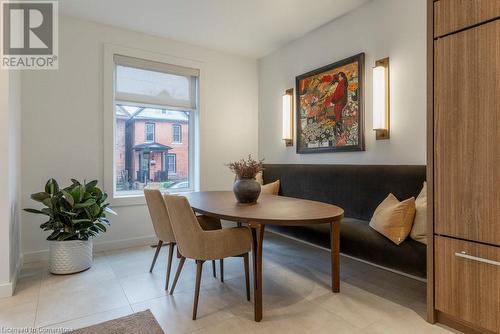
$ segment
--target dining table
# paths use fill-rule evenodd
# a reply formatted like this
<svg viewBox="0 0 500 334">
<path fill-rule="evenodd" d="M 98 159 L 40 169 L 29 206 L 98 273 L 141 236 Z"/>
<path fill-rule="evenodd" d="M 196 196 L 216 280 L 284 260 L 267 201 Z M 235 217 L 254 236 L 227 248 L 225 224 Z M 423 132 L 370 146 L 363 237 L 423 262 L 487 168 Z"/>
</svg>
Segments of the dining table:
<svg viewBox="0 0 500 334">
<path fill-rule="evenodd" d="M 332 292 L 336 293 L 340 291 L 340 224 L 344 214 L 343 209 L 331 204 L 309 200 L 275 195 L 261 194 L 256 203 L 243 204 L 237 202 L 232 191 L 202 191 L 185 194 L 194 212 L 221 219 L 246 224 L 250 227 L 252 238 L 252 252 L 253 268 L 254 318 L 257 322 L 261 321 L 263 314 L 262 291 L 262 263 L 264 232 L 266 225 L 295 226 L 304 226 L 316 224 L 330 224 L 331 254 L 331 286 Z"/>
</svg>

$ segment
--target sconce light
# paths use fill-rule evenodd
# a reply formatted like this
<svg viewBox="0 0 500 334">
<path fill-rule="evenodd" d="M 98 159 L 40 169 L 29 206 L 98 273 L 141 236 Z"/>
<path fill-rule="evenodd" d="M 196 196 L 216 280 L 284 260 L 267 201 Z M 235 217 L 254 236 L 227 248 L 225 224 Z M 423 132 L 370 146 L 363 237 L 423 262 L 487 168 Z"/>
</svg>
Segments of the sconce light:
<svg viewBox="0 0 500 334">
<path fill-rule="evenodd" d="M 376 140 L 389 139 L 390 137 L 390 111 L 389 66 L 389 58 L 386 58 L 377 60 L 373 69 L 373 129 L 376 133 Z"/>
<path fill-rule="evenodd" d="M 286 91 L 282 98 L 282 138 L 284 141 L 286 146 L 293 146 L 293 88 L 291 88 L 286 90 Z"/>
</svg>

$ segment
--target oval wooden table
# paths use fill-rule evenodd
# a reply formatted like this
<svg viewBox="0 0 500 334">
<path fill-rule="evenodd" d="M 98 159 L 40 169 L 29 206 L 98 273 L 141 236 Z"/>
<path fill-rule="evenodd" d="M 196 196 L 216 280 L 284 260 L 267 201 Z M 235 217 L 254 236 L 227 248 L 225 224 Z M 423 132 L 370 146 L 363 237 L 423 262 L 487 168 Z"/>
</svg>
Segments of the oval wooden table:
<svg viewBox="0 0 500 334">
<path fill-rule="evenodd" d="M 256 204 L 238 204 L 233 193 L 229 191 L 208 191 L 206 192 L 194 192 L 186 195 L 192 208 L 196 212 L 221 219 L 243 223 L 247 223 L 251 230 L 253 240 L 252 251 L 254 278 L 254 313 L 255 321 L 260 321 L 262 317 L 262 248 L 265 225 L 300 226 L 315 224 L 331 224 L 331 279 L 333 292 L 339 292 L 340 282 L 340 264 L 339 249 L 340 224 L 344 213 L 343 209 L 333 205 L 315 201 L 272 195 L 261 195 Z"/>
</svg>

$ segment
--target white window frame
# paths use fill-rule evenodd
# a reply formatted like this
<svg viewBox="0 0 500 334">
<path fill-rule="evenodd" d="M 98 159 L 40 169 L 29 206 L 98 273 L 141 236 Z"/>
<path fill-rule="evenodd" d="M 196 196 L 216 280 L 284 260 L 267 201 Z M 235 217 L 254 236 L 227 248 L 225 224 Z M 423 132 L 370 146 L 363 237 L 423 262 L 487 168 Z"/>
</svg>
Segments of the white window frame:
<svg viewBox="0 0 500 334">
<path fill-rule="evenodd" d="M 177 124 L 172 124 L 172 144 L 182 144 L 182 126 L 183 125 L 175 123 Z M 175 133 L 174 129 L 177 128 L 179 129 L 179 134 L 180 140 L 178 141 L 175 140 Z"/>
<path fill-rule="evenodd" d="M 168 153 L 165 155 L 165 159 L 166 171 L 169 173 L 176 174 L 177 172 L 177 154 L 175 153 Z M 174 163 L 174 171 L 171 172 L 169 169 L 169 157 L 173 157 Z"/>
<path fill-rule="evenodd" d="M 156 140 L 156 123 L 152 122 L 145 122 L 144 131 L 145 131 L 144 138 L 144 142 L 147 143 L 154 143 Z M 152 130 L 153 128 L 152 135 L 153 133 L 153 138 L 152 140 L 148 140 L 147 136 L 148 134 L 148 130 L 147 132 L 148 126 L 151 126 L 152 124 Z"/>
<path fill-rule="evenodd" d="M 195 191 L 199 191 L 200 177 L 200 152 L 199 145 L 200 113 L 205 109 L 203 96 L 199 93 L 204 91 L 204 82 L 203 78 L 205 71 L 203 62 L 191 59 L 187 59 L 165 54 L 151 52 L 139 49 L 116 45 L 108 44 L 104 44 L 103 79 L 104 138 L 104 189 L 110 197 L 110 202 L 112 206 L 146 205 L 144 195 L 139 193 L 132 195 L 123 196 L 115 194 L 116 183 L 115 172 L 115 133 L 116 129 L 115 110 L 115 68 L 114 55 L 120 55 L 142 59 L 148 61 L 163 63 L 175 66 L 192 68 L 199 70 L 197 90 L 198 104 L 197 109 L 190 111 L 189 124 L 189 180 L 190 188 L 167 191 L 170 193 L 183 193 Z M 151 105 L 151 107 L 160 107 Z"/>
</svg>

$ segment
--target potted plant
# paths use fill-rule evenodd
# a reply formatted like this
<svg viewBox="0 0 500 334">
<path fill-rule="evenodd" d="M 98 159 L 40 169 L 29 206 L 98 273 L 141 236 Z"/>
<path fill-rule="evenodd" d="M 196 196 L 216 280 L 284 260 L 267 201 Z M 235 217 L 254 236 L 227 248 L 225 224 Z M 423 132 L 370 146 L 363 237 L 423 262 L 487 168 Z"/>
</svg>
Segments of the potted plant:
<svg viewBox="0 0 500 334">
<path fill-rule="evenodd" d="M 79 272 L 90 268 L 92 261 L 92 238 L 105 231 L 110 222 L 106 217 L 107 212 L 115 214 L 106 204 L 107 194 L 97 187 L 98 180 L 82 183 L 72 178 L 72 184 L 65 188 L 61 189 L 55 179 L 50 179 L 45 186 L 45 191 L 30 195 L 32 199 L 45 205 L 42 209 L 24 209 L 28 212 L 47 216 L 48 220 L 39 226 L 44 230 L 53 232 L 46 238 L 49 242 L 49 271 L 54 274 L 67 274 Z"/>
<path fill-rule="evenodd" d="M 263 160 L 258 161 L 253 159 L 250 154 L 247 160 L 243 159 L 228 164 L 229 169 L 236 175 L 236 179 L 233 185 L 233 191 L 238 202 L 243 203 L 255 203 L 260 195 L 261 187 L 255 178 L 257 174 L 263 170 L 262 164 Z"/>
</svg>

